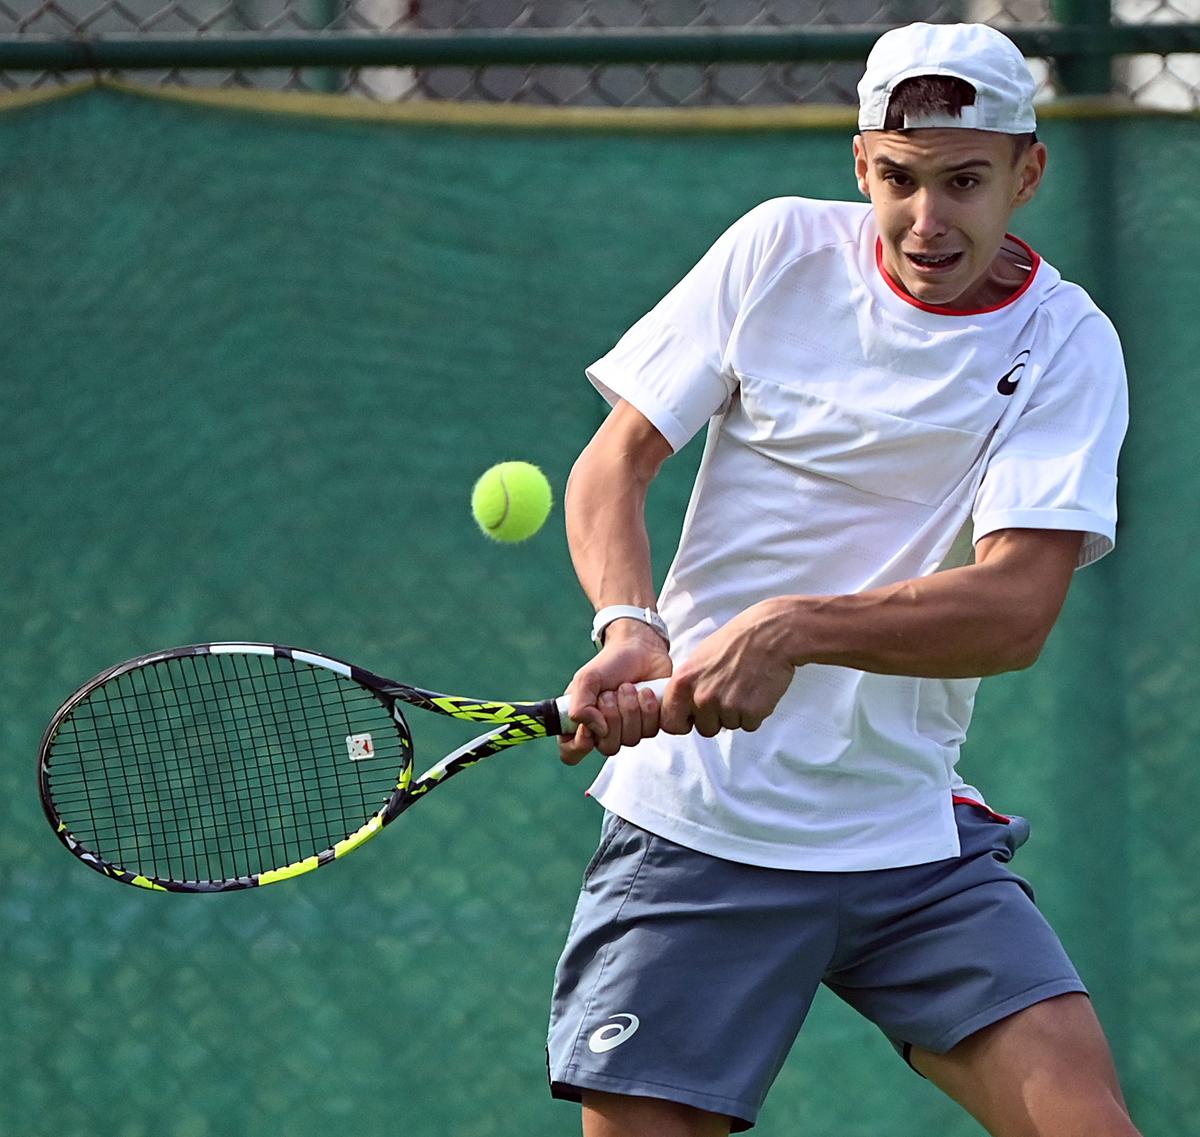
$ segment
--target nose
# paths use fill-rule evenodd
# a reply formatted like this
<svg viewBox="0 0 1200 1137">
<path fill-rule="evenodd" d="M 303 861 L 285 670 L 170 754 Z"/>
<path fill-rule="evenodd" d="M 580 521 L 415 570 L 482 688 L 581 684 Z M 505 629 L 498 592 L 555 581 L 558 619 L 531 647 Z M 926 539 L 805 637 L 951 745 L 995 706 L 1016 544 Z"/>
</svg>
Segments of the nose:
<svg viewBox="0 0 1200 1137">
<path fill-rule="evenodd" d="M 943 205 L 939 195 L 924 188 L 912 198 L 913 215 L 911 229 L 914 236 L 923 241 L 934 240 L 944 235 L 949 228 L 944 216 Z"/>
</svg>

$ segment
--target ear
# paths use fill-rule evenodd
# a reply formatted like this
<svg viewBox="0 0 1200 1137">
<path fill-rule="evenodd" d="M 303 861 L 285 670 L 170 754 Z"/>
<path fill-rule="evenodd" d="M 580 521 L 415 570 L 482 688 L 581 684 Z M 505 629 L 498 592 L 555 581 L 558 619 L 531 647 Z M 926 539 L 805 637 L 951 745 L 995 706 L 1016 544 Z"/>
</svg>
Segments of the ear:
<svg viewBox="0 0 1200 1137">
<path fill-rule="evenodd" d="M 1019 160 L 1017 188 L 1013 201 L 1014 208 L 1027 204 L 1036 194 L 1044 176 L 1047 160 L 1047 150 L 1044 143 L 1036 142 L 1027 148 Z"/>
<path fill-rule="evenodd" d="M 860 191 L 865 197 L 870 198 L 870 193 L 868 181 L 868 163 L 864 135 L 856 134 L 853 140 L 853 150 L 856 180 Z"/>
</svg>

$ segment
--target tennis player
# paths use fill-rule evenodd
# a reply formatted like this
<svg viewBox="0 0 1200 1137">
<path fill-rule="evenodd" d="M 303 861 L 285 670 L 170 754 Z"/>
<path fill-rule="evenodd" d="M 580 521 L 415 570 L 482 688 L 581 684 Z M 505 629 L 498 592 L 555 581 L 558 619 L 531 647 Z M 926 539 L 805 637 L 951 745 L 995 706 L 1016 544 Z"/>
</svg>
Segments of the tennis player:
<svg viewBox="0 0 1200 1137">
<path fill-rule="evenodd" d="M 1059 613 L 1073 573 L 1113 548 L 1117 456 L 1128 418 L 1121 348 L 1111 324 L 1086 295 L 1008 230 L 1011 215 L 1038 192 L 1048 153 L 1035 134 L 1034 81 L 1015 44 L 988 26 L 916 24 L 881 36 L 862 77 L 853 167 L 866 204 L 786 198 L 767 202 L 736 221 L 680 283 L 587 373 L 614 408 L 574 466 L 566 499 L 568 537 L 580 582 L 595 605 L 598 654 L 573 678 L 571 716 L 586 725 L 560 747 L 569 764 L 595 749 L 609 757 L 590 791 L 607 813 L 556 976 L 548 1049 L 553 1094 L 582 1102 L 587 1137 L 695 1137 L 750 1128 L 822 982 L 877 1026 L 906 1060 L 998 1137 L 1130 1137 L 1136 1135 L 1084 983 L 1009 861 L 1029 833 L 1025 820 L 998 814 L 955 772 L 979 677 L 1032 665 Z M 708 439 L 674 561 L 656 598 L 642 505 L 660 465 L 705 426 Z M 632 682 L 672 674 L 660 704 Z"/>
</svg>

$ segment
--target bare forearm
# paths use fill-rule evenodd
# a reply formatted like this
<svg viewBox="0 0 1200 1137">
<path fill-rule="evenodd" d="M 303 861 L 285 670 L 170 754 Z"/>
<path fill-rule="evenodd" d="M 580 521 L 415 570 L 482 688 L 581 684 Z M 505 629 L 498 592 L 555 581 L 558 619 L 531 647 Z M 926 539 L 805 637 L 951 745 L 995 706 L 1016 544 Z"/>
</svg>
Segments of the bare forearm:
<svg viewBox="0 0 1200 1137">
<path fill-rule="evenodd" d="M 825 597 L 787 597 L 782 602 L 782 632 L 786 639 L 785 653 L 795 666 L 807 663 L 834 664 L 877 673 L 948 678 L 990 675 L 1029 666 L 1039 653 L 1043 639 L 1028 621 L 1015 619 L 1005 597 L 982 588 L 971 577 L 984 572 L 982 568 L 965 568 L 856 595 Z"/>
<path fill-rule="evenodd" d="M 1077 534 L 1051 534 L 1041 540 L 1054 545 L 1064 571 L 1049 576 L 1015 571 L 1013 561 L 1023 553 L 1005 548 L 1013 540 L 997 534 L 989 561 L 857 594 L 827 597 L 797 596 L 769 602 L 763 617 L 779 620 L 780 647 L 792 664 L 829 663 L 878 673 L 948 678 L 984 676 L 1027 667 L 1035 661 L 1062 606 L 1079 539 Z"/>
<path fill-rule="evenodd" d="M 614 493 L 604 488 L 603 478 L 580 478 L 573 474 L 568 484 L 566 499 L 566 525 L 569 548 L 576 574 L 585 593 L 596 608 L 618 603 L 653 605 L 654 595 L 650 548 L 644 521 L 644 496 L 631 487 Z"/>
<path fill-rule="evenodd" d="M 655 597 L 650 545 L 645 523 L 645 503 L 649 486 L 670 450 L 663 439 L 632 409 L 622 404 L 576 461 L 565 495 L 566 532 L 573 564 L 583 590 L 596 608 L 612 604 L 654 605 Z"/>
</svg>

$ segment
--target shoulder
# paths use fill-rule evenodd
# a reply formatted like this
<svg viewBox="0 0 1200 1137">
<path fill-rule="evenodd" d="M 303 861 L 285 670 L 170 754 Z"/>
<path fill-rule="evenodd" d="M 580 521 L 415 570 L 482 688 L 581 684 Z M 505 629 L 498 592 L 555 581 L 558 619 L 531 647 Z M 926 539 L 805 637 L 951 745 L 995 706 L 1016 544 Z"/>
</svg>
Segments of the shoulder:
<svg viewBox="0 0 1200 1137">
<path fill-rule="evenodd" d="M 1122 419 L 1127 415 L 1127 381 L 1121 341 L 1114 324 L 1081 286 L 1061 279 L 1053 272 L 1053 279 L 1048 279 L 1038 305 L 1038 334 L 1036 338 L 1034 358 L 1041 358 L 1040 392 L 1032 396 L 1031 405 L 1053 402 L 1076 407 L 1076 414 L 1111 416 Z"/>
<path fill-rule="evenodd" d="M 857 240 L 871 207 L 867 204 L 789 196 L 770 199 L 749 210 L 730 229 L 744 235 L 756 234 L 794 245 L 799 249 L 811 248 L 815 242 L 824 245 Z"/>
<path fill-rule="evenodd" d="M 1039 313 L 1051 347 L 1058 348 L 1068 344 L 1089 354 L 1100 353 L 1115 354 L 1119 359 L 1121 352 L 1120 339 L 1114 324 L 1083 287 L 1066 280 L 1047 262 L 1043 261 L 1040 269 L 1046 276 L 1038 301 Z"/>
<path fill-rule="evenodd" d="M 870 207 L 852 203 L 793 197 L 779 197 L 762 202 L 736 220 L 717 241 L 710 253 L 725 271 L 734 270 L 747 286 L 747 293 L 769 287 L 786 272 L 820 254 L 855 248 L 862 237 Z"/>
</svg>

